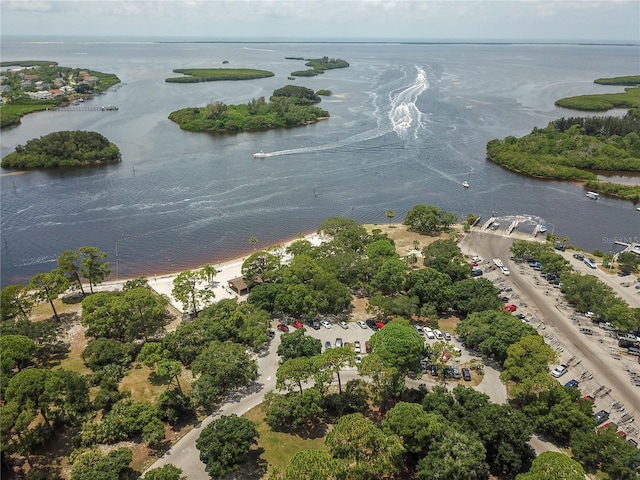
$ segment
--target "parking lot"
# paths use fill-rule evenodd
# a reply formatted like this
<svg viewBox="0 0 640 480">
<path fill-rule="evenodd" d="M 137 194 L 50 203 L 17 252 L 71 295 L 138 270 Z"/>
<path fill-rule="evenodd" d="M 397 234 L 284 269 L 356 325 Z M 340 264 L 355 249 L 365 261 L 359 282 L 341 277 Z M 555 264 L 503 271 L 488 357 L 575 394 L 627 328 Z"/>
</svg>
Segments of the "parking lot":
<svg viewBox="0 0 640 480">
<path fill-rule="evenodd" d="M 618 347 L 618 341 L 611 331 L 596 324 L 588 317 L 573 310 L 564 299 L 558 286 L 541 277 L 540 272 L 525 264 L 518 264 L 510 259 L 509 248 L 514 239 L 497 234 L 475 232 L 466 238 L 462 245 L 464 253 L 491 258 L 501 256 L 510 269 L 510 276 L 505 276 L 486 262 L 480 265 L 484 271 L 484 275 L 503 291 L 504 300 L 517 306 L 517 311 L 525 316 L 524 320 L 536 328 L 548 344 L 558 352 L 559 364 L 567 365 L 567 372 L 557 379 L 563 385 L 574 379 L 583 395 L 594 400 L 594 412 L 603 410 L 609 413 L 610 419 L 631 439 L 639 440 L 639 425 L 635 418 L 640 412 L 640 365 L 637 357 L 628 354 L 626 350 Z M 585 265 L 568 252 L 564 252 L 573 267 L 584 273 L 590 273 Z M 626 290 L 624 298 L 633 306 L 637 306 L 636 296 L 627 288 L 618 286 L 615 291 Z M 610 284 L 620 280 L 616 275 L 606 281 Z"/>
</svg>

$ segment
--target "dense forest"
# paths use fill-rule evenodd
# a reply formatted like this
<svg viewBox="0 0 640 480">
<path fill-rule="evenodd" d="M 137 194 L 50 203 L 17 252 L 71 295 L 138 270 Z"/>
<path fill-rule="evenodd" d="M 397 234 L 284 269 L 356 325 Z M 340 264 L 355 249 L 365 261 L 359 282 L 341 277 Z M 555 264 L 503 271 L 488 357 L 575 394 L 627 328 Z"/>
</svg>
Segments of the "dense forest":
<svg viewBox="0 0 640 480">
<path fill-rule="evenodd" d="M 144 468 L 132 453 L 161 457 L 171 443 L 169 435 L 200 422 L 230 398 L 256 386 L 257 356 L 265 353 L 271 319 L 311 321 L 318 318 L 348 319 L 350 304 L 356 296 L 369 299 L 370 314 L 385 325 L 369 337 L 371 351 L 358 361 L 352 345 L 322 350 L 321 341 L 306 334 L 304 326 L 281 336 L 275 391 L 266 392 L 264 403 L 241 417 L 223 415 L 204 427 L 196 444 L 211 479 L 236 471 L 239 478 L 268 478 L 274 480 L 302 480 L 310 478 L 451 479 L 553 479 L 584 480 L 586 471 L 617 480 L 637 480 L 640 452 L 613 429 L 596 430 L 592 403 L 582 399 L 578 388 L 561 386 L 549 373 L 549 365 L 557 362 L 557 355 L 536 329 L 503 310 L 498 290 L 489 279 L 472 277 L 469 262 L 448 234 L 453 214 L 431 205 L 416 205 L 409 214 L 411 229 L 425 228 L 430 236 L 418 242 L 422 260 L 398 255 L 394 240 L 378 229 L 369 230 L 348 218 L 328 218 L 317 230 L 327 241 L 316 247 L 302 238 L 286 247 L 288 261 L 270 251 L 257 251 L 242 263 L 243 278 L 252 288 L 246 303 L 231 298 L 214 302 L 208 288 L 218 272 L 210 265 L 176 275 L 172 294 L 192 315 L 175 323 L 166 298 L 153 291 L 144 277 L 125 282 L 119 291 L 92 292 L 110 273 L 105 253 L 92 246 L 62 253 L 54 270 L 34 276 L 28 285 L 10 285 L 1 290 L 2 410 L 3 465 L 31 478 L 67 478 L 73 480 L 136 478 Z M 443 352 L 457 353 L 448 341 L 426 343 L 411 323 L 437 328 L 441 319 L 459 317 L 456 333 L 468 347 L 502 366 L 501 378 L 509 388 L 511 403 L 492 404 L 488 396 L 443 375 Z M 596 282 L 583 283 L 550 243 L 519 242 L 511 249 L 516 257 L 536 256 L 549 269 L 560 274 L 572 301 L 596 302 L 602 287 Z M 77 289 L 81 317 L 72 321 L 55 312 L 62 307 L 58 295 Z M 529 442 L 533 431 L 544 435 L 572 455 L 548 452 L 536 458 Z M 425 360 L 438 367 L 437 386 L 409 388 L 405 379 L 419 379 Z M 181 470 L 170 465 L 144 475 L 150 479 L 181 480 Z M 80 325 L 84 341 L 75 346 L 64 342 L 63 329 Z M 599 309 L 605 317 L 615 310 L 626 309 L 638 327 L 640 311 L 618 301 L 609 310 Z M 53 310 L 54 318 L 32 321 L 36 301 Z M 362 378 L 340 383 L 341 370 L 354 367 Z M 479 358 L 468 363 L 475 378 L 482 378 L 483 364 Z"/>
<path fill-rule="evenodd" d="M 203 132 L 236 132 L 246 130 L 260 130 L 298 126 L 308 124 L 330 116 L 328 112 L 312 104 L 320 102 L 320 97 L 312 90 L 305 87 L 289 85 L 274 91 L 268 102 L 262 97 L 252 100 L 246 104 L 228 105 L 221 102 L 213 102 L 204 107 L 187 108 L 175 111 L 169 115 L 169 119 L 175 122 L 184 130 Z"/>
<path fill-rule="evenodd" d="M 30 140 L 24 145 L 16 146 L 15 151 L 2 158 L 1 166 L 7 168 L 32 168 L 43 167 L 48 168 L 66 166 L 79 166 L 93 164 L 118 162 L 122 158 L 117 146 L 97 132 L 81 131 L 62 131 L 49 134 L 39 138 Z"/>
<path fill-rule="evenodd" d="M 492 139 L 487 146 L 488 159 L 511 170 L 540 178 L 547 178 L 584 181 L 589 189 L 605 194 L 617 196 L 635 201 L 640 201 L 640 187 L 636 186 L 613 184 L 597 180 L 597 171 L 615 171 L 640 172 L 640 109 L 630 109 L 624 117 L 578 117 L 562 118 L 552 122 L 544 129 L 534 128 L 531 133 L 518 139 L 512 136 L 507 137 L 503 140 Z"/>
</svg>

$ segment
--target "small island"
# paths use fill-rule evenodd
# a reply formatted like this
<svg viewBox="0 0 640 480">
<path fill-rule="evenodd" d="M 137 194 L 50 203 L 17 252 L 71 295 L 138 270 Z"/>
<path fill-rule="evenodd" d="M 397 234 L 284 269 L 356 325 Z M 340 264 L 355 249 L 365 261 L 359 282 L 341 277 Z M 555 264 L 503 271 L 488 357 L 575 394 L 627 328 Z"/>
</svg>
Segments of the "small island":
<svg viewBox="0 0 640 480">
<path fill-rule="evenodd" d="M 563 98 L 556 101 L 555 106 L 577 110 L 592 111 L 606 111 L 615 108 L 640 108 L 640 75 L 634 76 L 627 76 L 595 79 L 594 83 L 604 85 L 612 85 L 627 86 L 624 92 L 616 93 L 599 94 L 583 95 Z"/>
<path fill-rule="evenodd" d="M 274 91 L 268 103 L 263 96 L 241 105 L 227 105 L 221 102 L 214 102 L 202 107 L 192 107 L 178 110 L 171 113 L 168 118 L 179 125 L 181 129 L 196 132 L 234 132 L 273 129 L 306 125 L 330 117 L 328 112 L 314 105 L 320 102 L 320 97 L 309 88 L 299 86 L 289 85 Z"/>
<path fill-rule="evenodd" d="M 40 138 L 30 140 L 24 145 L 17 145 L 14 151 L 3 158 L 1 164 L 2 168 L 48 168 L 68 166 L 81 166 L 119 162 L 122 158 L 119 148 L 99 133 L 88 131 L 60 131 L 51 133 Z"/>
<path fill-rule="evenodd" d="M 341 59 L 329 59 L 326 55 L 325 57 L 314 59 L 307 59 L 305 66 L 311 67 L 311 69 L 295 71 L 289 75 L 293 77 L 309 77 L 323 74 L 326 70 L 349 67 L 349 63 Z M 286 59 L 303 60 L 299 57 L 284 57 Z"/>
<path fill-rule="evenodd" d="M 59 66 L 56 61 L 28 60 L 26 61 L 8 61 L 0 62 L 0 67 L 5 68 L 1 73 L 0 82 L 3 87 L 0 109 L 0 128 L 19 125 L 21 117 L 32 112 L 41 111 L 67 105 L 75 99 L 83 99 L 103 92 L 121 81 L 115 74 L 99 72 L 89 69 L 82 69 Z"/>
<path fill-rule="evenodd" d="M 265 70 L 251 69 L 212 68 L 202 69 L 192 68 L 194 69 L 174 69 L 173 72 L 182 74 L 185 76 L 177 77 L 169 77 L 164 80 L 168 83 L 193 83 L 232 80 L 247 80 L 271 77 L 275 75 L 273 72 Z"/>
</svg>

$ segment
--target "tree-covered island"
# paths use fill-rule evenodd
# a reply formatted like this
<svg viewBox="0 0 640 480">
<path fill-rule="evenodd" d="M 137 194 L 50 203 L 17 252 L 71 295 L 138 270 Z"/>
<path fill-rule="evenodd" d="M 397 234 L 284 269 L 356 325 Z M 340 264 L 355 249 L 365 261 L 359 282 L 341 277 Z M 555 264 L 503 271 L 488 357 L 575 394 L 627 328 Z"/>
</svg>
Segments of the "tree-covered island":
<svg viewBox="0 0 640 480">
<path fill-rule="evenodd" d="M 320 97 L 309 88 L 298 86 L 289 85 L 273 91 L 268 103 L 263 96 L 245 104 L 233 105 L 227 105 L 221 102 L 213 102 L 203 107 L 191 107 L 174 111 L 169 115 L 169 119 L 176 123 L 184 130 L 199 132 L 232 132 L 271 129 L 298 126 L 314 123 L 330 116 L 328 112 L 314 105 L 320 101 Z"/>
<path fill-rule="evenodd" d="M 326 56 L 315 59 L 307 59 L 305 66 L 312 67 L 306 70 L 293 71 L 290 75 L 294 77 L 307 77 L 319 75 L 324 73 L 324 71 L 332 69 L 349 67 L 349 63 L 347 61 L 340 59 L 331 59 Z M 285 59 L 302 60 L 304 59 L 300 57 L 285 57 Z"/>
<path fill-rule="evenodd" d="M 1 164 L 2 168 L 35 168 L 42 167 L 46 168 L 66 166 L 82 166 L 94 164 L 113 163 L 121 160 L 121 153 L 117 146 L 99 133 L 87 131 L 58 131 L 36 139 L 29 140 L 25 145 L 17 145 L 14 151 L 3 158 Z"/>
<path fill-rule="evenodd" d="M 87 69 L 64 67 L 53 61 L 29 60 L 27 61 L 7 61 L 1 62 L 0 82 L 2 101 L 0 107 L 0 128 L 18 125 L 21 117 L 29 113 L 50 109 L 68 104 L 72 99 L 86 97 L 103 92 L 114 85 L 120 83 L 120 79 L 114 74 L 105 73 Z"/>
<path fill-rule="evenodd" d="M 633 76 L 627 76 L 595 79 L 594 83 L 604 85 L 611 85 L 628 86 L 623 92 L 615 93 L 584 95 L 563 98 L 556 101 L 555 105 L 560 107 L 588 111 L 606 111 L 615 108 L 640 108 L 640 74 Z"/>
<path fill-rule="evenodd" d="M 561 180 L 570 180 L 582 182 L 587 189 L 607 195 L 623 198 L 636 202 L 640 201 L 640 186 L 607 182 L 598 179 L 598 173 L 609 172 L 640 172 L 640 108 L 631 108 L 624 117 L 577 117 L 563 118 L 550 122 L 546 128 L 534 128 L 531 133 L 520 138 L 509 136 L 502 140 L 494 139 L 487 144 L 487 159 L 510 170 L 534 177 Z M 601 81 L 614 79 L 600 79 Z"/>
<path fill-rule="evenodd" d="M 194 69 L 174 69 L 173 72 L 183 74 L 181 77 L 169 77 L 164 80 L 168 83 L 193 83 L 230 80 L 249 80 L 275 76 L 273 72 L 265 70 L 251 69 L 210 68 L 204 69 L 192 68 Z"/>
</svg>

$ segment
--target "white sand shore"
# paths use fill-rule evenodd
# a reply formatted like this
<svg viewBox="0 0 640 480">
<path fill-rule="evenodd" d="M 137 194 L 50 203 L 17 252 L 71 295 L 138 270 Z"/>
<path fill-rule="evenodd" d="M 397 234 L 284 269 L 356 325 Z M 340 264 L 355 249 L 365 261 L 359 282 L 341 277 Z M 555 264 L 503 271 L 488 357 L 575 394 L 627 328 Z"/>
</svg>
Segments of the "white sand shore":
<svg viewBox="0 0 640 480">
<path fill-rule="evenodd" d="M 207 287 L 213 290 L 215 295 L 213 302 L 228 298 L 245 299 L 246 295 L 240 296 L 227 285 L 230 280 L 241 276 L 241 270 L 243 262 L 252 254 L 248 254 L 244 257 L 212 265 L 219 271 L 213 281 L 212 285 L 208 286 L 204 283 L 200 286 L 203 288 Z M 148 277 L 149 284 L 155 291 L 168 297 L 170 302 L 179 312 L 183 312 L 183 305 L 172 296 L 173 282 L 180 272 L 165 275 Z M 94 291 L 109 291 L 120 290 L 127 280 L 123 279 L 118 281 L 106 282 L 94 288 Z M 266 250 L 272 253 L 279 255 L 285 263 L 291 260 L 286 255 L 286 247 L 299 239 L 297 238 L 281 245 L 276 249 L 269 248 L 257 250 L 260 251 Z M 315 233 L 304 236 L 304 238 L 316 246 L 325 241 L 319 234 Z"/>
</svg>

